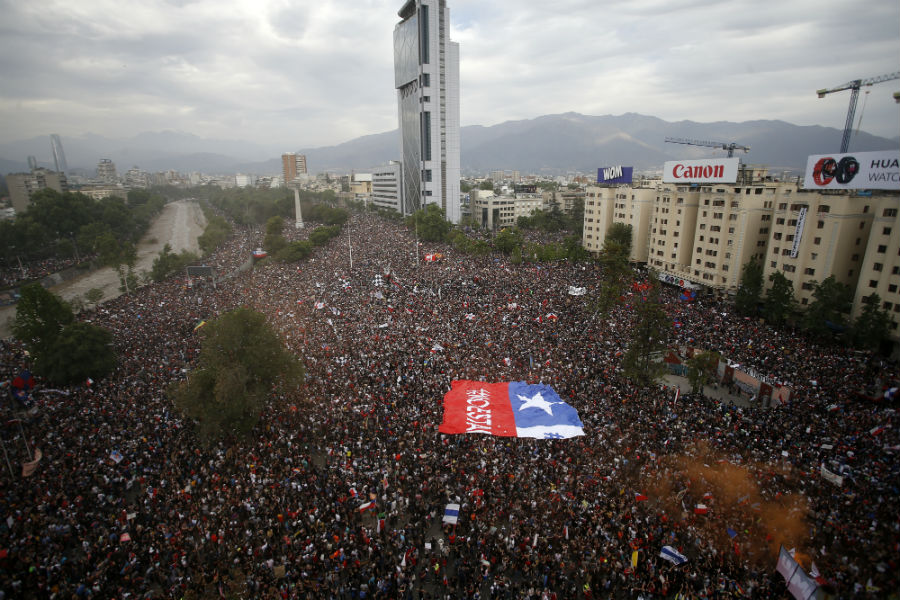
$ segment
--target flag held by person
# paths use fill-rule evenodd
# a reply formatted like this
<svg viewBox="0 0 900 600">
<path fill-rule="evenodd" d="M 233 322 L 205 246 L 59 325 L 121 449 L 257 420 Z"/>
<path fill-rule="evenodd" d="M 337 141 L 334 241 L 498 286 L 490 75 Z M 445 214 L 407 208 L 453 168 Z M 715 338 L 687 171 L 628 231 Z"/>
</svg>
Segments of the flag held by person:
<svg viewBox="0 0 900 600">
<path fill-rule="evenodd" d="M 443 403 L 444 412 L 439 431 L 446 434 L 475 433 L 508 437 L 522 437 L 542 439 L 561 439 L 584 435 L 583 425 L 575 408 L 564 402 L 550 386 L 543 384 L 528 384 L 524 382 L 488 383 L 464 380 L 457 380 L 452 383 L 451 390 L 444 396 Z"/>
<path fill-rule="evenodd" d="M 686 556 L 677 551 L 674 547 L 666 545 L 661 548 L 660 557 L 676 565 L 680 565 L 686 563 L 688 560 Z"/>
<path fill-rule="evenodd" d="M 445 508 L 444 514 L 442 520 L 443 523 L 455 525 L 458 523 L 460 505 L 456 503 L 448 503 Z"/>
</svg>

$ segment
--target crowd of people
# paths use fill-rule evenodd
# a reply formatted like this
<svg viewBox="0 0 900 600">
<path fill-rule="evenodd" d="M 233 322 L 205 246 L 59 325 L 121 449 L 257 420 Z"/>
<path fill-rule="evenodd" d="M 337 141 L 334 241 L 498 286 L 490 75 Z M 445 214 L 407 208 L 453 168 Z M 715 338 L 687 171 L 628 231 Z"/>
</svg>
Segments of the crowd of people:
<svg viewBox="0 0 900 600">
<path fill-rule="evenodd" d="M 338 237 L 301 264 L 266 263 L 238 272 L 262 238 L 262 231 L 242 230 L 206 260 L 228 278 L 210 283 L 173 278 L 104 303 L 82 317 L 113 331 L 121 361 L 113 376 L 64 390 L 37 385 L 33 411 L 18 413 L 25 438 L 7 425 L 3 441 L 12 465 L 0 484 L 0 598 L 786 598 L 786 582 L 775 570 L 779 547 L 790 548 L 804 569 L 816 568 L 825 588 L 840 598 L 896 597 L 900 521 L 896 507 L 900 437 L 891 404 L 862 401 L 854 392 L 898 380 L 897 366 L 732 315 L 730 304 L 710 298 L 682 303 L 676 290 L 663 289 L 664 306 L 675 321 L 669 345 L 714 350 L 794 389 L 790 402 L 772 407 L 741 407 L 657 385 L 639 387 L 621 373 L 640 296 L 630 294 L 608 313 L 597 313 L 590 300 L 603 284 L 602 268 L 593 263 L 511 264 L 503 255 L 465 256 L 440 243 L 420 246 L 400 224 L 355 214 Z M 262 312 L 306 367 L 302 389 L 272 399 L 253 436 L 206 446 L 199 442 L 192 423 L 181 418 L 166 395 L 169 384 L 186 379 L 202 348 L 203 331 L 196 324 L 243 305 Z M 544 382 L 578 410 L 586 435 L 560 441 L 440 434 L 443 396 L 457 380 Z M 14 371 L 28 362 L 20 343 L 9 339 L 0 345 L 0 361 Z M 28 478 L 18 468 L 38 447 L 43 457 Z M 461 505 L 457 525 L 441 521 L 448 502 Z M 678 566 L 660 556 L 667 545 L 688 559 Z M 822 465 L 843 479 L 837 484 L 822 477 Z M 444 255 L 439 263 L 420 260 L 427 251 Z M 569 295 L 570 286 L 587 288 L 585 296 Z M 288 227 L 292 240 L 309 233 Z"/>
</svg>

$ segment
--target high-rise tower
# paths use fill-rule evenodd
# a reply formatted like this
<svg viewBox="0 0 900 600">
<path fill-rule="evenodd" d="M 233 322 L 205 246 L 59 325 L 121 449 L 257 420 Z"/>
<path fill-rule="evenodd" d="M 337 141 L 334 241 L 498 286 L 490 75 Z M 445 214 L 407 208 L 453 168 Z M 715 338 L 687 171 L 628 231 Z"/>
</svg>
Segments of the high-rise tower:
<svg viewBox="0 0 900 600">
<path fill-rule="evenodd" d="M 401 20 L 394 28 L 395 87 L 397 91 L 401 154 L 403 165 L 403 214 L 409 214 L 428 204 L 436 204 L 444 210 L 446 218 L 456 224 L 460 219 L 459 179 L 460 175 L 459 98 L 459 45 L 449 39 L 449 9 L 445 0 L 407 0 L 398 13 Z"/>
<path fill-rule="evenodd" d="M 66 172 L 68 169 L 66 158 L 60 138 L 59 134 L 51 134 L 50 139 L 52 152 L 56 171 L 59 172 Z"/>
<path fill-rule="evenodd" d="M 305 175 L 308 173 L 307 168 L 306 156 L 301 154 L 293 153 L 286 153 L 282 155 L 284 184 L 289 185 L 301 175 Z"/>
</svg>

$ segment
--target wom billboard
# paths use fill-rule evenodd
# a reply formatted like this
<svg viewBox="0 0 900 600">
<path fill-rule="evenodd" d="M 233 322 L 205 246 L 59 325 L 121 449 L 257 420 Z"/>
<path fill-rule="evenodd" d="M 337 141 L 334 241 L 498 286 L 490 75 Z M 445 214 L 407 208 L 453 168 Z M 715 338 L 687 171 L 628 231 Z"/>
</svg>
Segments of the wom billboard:
<svg viewBox="0 0 900 600">
<path fill-rule="evenodd" d="M 803 186 L 807 189 L 873 189 L 896 190 L 900 189 L 900 154 L 896 151 L 876 151 L 842 154 L 820 155 L 809 156 Z"/>
<path fill-rule="evenodd" d="M 667 161 L 664 166 L 663 181 L 669 183 L 704 183 L 708 182 L 731 183 L 736 183 L 739 160 L 738 158 L 722 158 L 718 159 L 684 160 L 680 161 Z"/>
<path fill-rule="evenodd" d="M 597 183 L 607 183 L 605 184 L 620 183 L 627 184 L 632 182 L 633 174 L 633 167 L 612 166 L 598 169 Z"/>
</svg>

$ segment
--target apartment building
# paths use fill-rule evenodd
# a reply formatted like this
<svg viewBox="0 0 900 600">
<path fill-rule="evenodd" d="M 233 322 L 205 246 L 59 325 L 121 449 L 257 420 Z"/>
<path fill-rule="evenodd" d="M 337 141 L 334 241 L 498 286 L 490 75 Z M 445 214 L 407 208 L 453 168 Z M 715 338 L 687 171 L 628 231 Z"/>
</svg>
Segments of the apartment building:
<svg viewBox="0 0 900 600">
<path fill-rule="evenodd" d="M 515 226 L 519 217 L 524 216 L 530 216 L 534 210 L 544 208 L 542 196 L 535 194 L 515 197 L 510 195 L 496 196 L 491 191 L 481 190 L 470 190 L 470 197 L 472 217 L 481 228 L 496 229 Z"/>
<path fill-rule="evenodd" d="M 9 189 L 11 203 L 17 215 L 26 212 L 31 202 L 31 196 L 36 192 L 42 189 L 49 188 L 62 193 L 69 191 L 67 176 L 61 172 L 56 172 L 41 168 L 37 168 L 28 173 L 10 174 L 6 176 L 6 182 Z"/>
<path fill-rule="evenodd" d="M 583 193 L 585 213 L 584 222 L 583 245 L 589 252 L 599 252 L 602 248 L 607 230 L 612 223 L 623 223 L 632 226 L 632 247 L 630 257 L 630 261 L 645 263 L 648 259 L 650 244 L 650 226 L 660 183 L 658 180 L 647 180 L 630 185 L 622 185 L 617 187 L 599 186 L 588 186 Z M 553 194 L 565 194 L 560 191 Z"/>
<path fill-rule="evenodd" d="M 885 195 L 868 198 L 854 198 L 858 202 L 863 202 L 863 210 L 868 205 L 872 220 L 863 260 L 859 267 L 859 279 L 856 288 L 852 310 L 852 318 L 857 318 L 862 311 L 866 299 L 873 293 L 878 294 L 882 309 L 889 311 L 892 320 L 889 333 L 894 342 L 900 342 L 900 195 Z"/>
<path fill-rule="evenodd" d="M 865 256 L 874 213 L 871 199 L 841 192 L 795 190 L 786 190 L 777 200 L 773 211 L 772 232 L 764 264 L 764 276 L 767 287 L 770 275 L 776 271 L 782 272 L 792 284 L 795 297 L 800 305 L 807 305 L 811 300 L 815 284 L 833 275 L 836 281 L 856 289 Z"/>
</svg>

